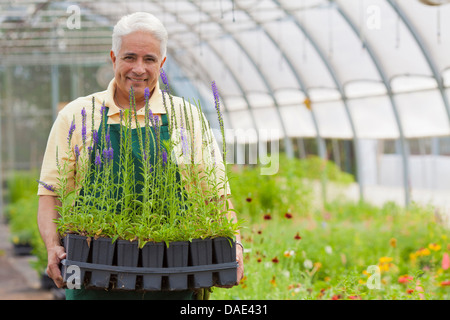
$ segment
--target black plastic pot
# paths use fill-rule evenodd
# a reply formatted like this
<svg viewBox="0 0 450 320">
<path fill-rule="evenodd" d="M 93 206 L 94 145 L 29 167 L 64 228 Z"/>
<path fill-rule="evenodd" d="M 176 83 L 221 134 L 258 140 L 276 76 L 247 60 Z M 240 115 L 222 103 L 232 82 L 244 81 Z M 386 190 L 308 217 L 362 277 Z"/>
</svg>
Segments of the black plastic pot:
<svg viewBox="0 0 450 320">
<path fill-rule="evenodd" d="M 115 245 L 110 238 L 100 238 L 92 240 L 92 263 L 96 264 L 107 265 L 112 265 L 114 255 Z M 90 281 L 90 285 L 97 287 L 104 288 L 108 288 L 111 274 L 109 271 L 104 271 L 96 270 L 92 272 Z"/>
<path fill-rule="evenodd" d="M 137 240 L 132 242 L 125 240 L 117 240 L 117 266 L 136 267 L 138 266 L 139 252 L 139 248 Z M 116 288 L 124 290 L 134 290 L 136 286 L 136 274 L 128 273 L 123 273 L 119 272 L 117 275 L 117 284 Z"/>
<path fill-rule="evenodd" d="M 233 262 L 237 261 L 236 260 L 236 243 L 232 239 L 223 237 L 213 238 L 213 246 L 214 258 L 213 262 L 217 264 Z M 230 269 L 226 270 L 222 270 L 216 273 L 216 283 L 219 285 L 232 285 L 236 284 L 237 280 L 237 274 L 236 269 Z"/>
<path fill-rule="evenodd" d="M 66 253 L 66 259 L 72 261 L 87 262 L 89 256 L 91 239 L 89 237 L 83 236 L 76 234 L 69 234 L 64 237 L 64 246 Z M 64 281 L 67 281 L 67 279 L 70 274 L 67 274 L 67 268 L 70 266 L 63 266 L 62 271 Z M 81 270 L 80 275 L 80 283 L 83 283 L 85 274 L 84 270 Z"/>
<path fill-rule="evenodd" d="M 212 240 L 210 239 L 193 239 L 189 247 L 189 255 L 190 265 L 193 266 L 211 265 L 213 263 Z M 190 287 L 197 288 L 205 288 L 213 286 L 213 273 L 210 271 L 206 271 L 202 272 L 197 272 L 191 276 L 191 280 Z"/>
<path fill-rule="evenodd" d="M 163 242 L 153 243 L 155 242 L 147 242 L 141 250 L 142 258 L 142 266 L 152 268 L 163 268 L 164 259 L 165 243 Z M 162 284 L 162 275 L 155 275 L 149 274 L 143 276 L 143 289 L 149 291 L 157 291 L 161 290 Z"/>
<path fill-rule="evenodd" d="M 177 267 L 188 267 L 188 262 L 189 242 L 185 241 L 180 241 L 178 242 L 170 242 L 168 247 L 166 249 L 166 263 L 168 268 Z M 178 274 L 170 274 L 168 277 L 168 290 L 174 291 L 175 290 L 184 290 L 188 289 L 188 274 L 184 273 Z"/>
<path fill-rule="evenodd" d="M 14 243 L 13 246 L 13 252 L 15 256 L 26 256 L 31 255 L 31 254 L 33 247 L 28 243 L 20 243 L 18 244 Z"/>
</svg>

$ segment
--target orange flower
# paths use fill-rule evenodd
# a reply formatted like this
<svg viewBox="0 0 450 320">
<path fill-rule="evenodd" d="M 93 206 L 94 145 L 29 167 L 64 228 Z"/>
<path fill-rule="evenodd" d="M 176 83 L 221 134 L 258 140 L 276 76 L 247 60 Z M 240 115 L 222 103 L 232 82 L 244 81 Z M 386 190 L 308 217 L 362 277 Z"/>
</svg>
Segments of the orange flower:
<svg viewBox="0 0 450 320">
<path fill-rule="evenodd" d="M 294 238 L 294 239 L 299 240 L 301 240 L 302 239 L 300 235 L 299 236 L 299 232 L 297 232 L 297 233 Z"/>
<path fill-rule="evenodd" d="M 273 285 L 271 286 L 275 286 L 273 287 L 277 286 L 275 278 L 275 275 L 273 275 L 272 280 L 271 278 L 270 283 Z"/>
<path fill-rule="evenodd" d="M 391 238 L 389 242 L 390 246 L 394 248 L 396 248 L 397 244 L 397 239 L 395 238 Z"/>
<path fill-rule="evenodd" d="M 411 276 L 405 275 L 403 275 L 399 277 L 398 280 L 399 283 L 407 283 L 412 280 L 413 280 L 413 277 Z"/>
<path fill-rule="evenodd" d="M 291 257 L 295 255 L 295 251 L 291 250 L 288 250 L 284 252 L 284 256 L 287 257 Z"/>
<path fill-rule="evenodd" d="M 274 257 L 272 260 L 273 263 L 278 263 L 279 261 L 277 257 Z"/>
<path fill-rule="evenodd" d="M 291 213 L 286 213 L 285 216 L 285 218 L 290 219 L 293 217 Z"/>
<path fill-rule="evenodd" d="M 416 253 L 416 256 L 425 256 L 430 255 L 430 250 L 427 248 L 423 248 L 419 249 Z"/>
<path fill-rule="evenodd" d="M 407 288 L 406 293 L 411 294 L 414 292 L 414 289 L 408 289 Z"/>
<path fill-rule="evenodd" d="M 332 295 L 334 296 L 330 299 L 333 300 L 340 300 L 341 299 L 341 295 L 339 294 L 337 295 Z"/>
<path fill-rule="evenodd" d="M 357 295 L 353 296 L 349 296 L 348 298 L 352 300 L 361 300 L 361 297 Z"/>
</svg>

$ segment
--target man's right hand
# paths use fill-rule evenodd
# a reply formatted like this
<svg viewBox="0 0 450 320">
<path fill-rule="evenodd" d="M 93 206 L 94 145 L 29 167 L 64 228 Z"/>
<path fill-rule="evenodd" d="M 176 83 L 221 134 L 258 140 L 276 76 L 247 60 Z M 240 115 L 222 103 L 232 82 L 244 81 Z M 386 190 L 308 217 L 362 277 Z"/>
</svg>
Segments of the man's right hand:
<svg viewBox="0 0 450 320">
<path fill-rule="evenodd" d="M 58 288 L 63 288 L 64 284 L 60 269 L 60 261 L 65 258 L 66 258 L 66 254 L 65 250 L 63 246 L 55 246 L 49 249 L 48 250 L 48 259 L 47 272 L 48 276 L 52 279 Z"/>
</svg>

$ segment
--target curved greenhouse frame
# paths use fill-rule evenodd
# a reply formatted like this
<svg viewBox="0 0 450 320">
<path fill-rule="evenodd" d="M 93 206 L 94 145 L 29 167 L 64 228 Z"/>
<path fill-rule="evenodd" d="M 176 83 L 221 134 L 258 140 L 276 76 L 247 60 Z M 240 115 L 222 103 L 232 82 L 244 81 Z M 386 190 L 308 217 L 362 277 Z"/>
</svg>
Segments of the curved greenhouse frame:
<svg viewBox="0 0 450 320">
<path fill-rule="evenodd" d="M 449 148 L 450 124 L 450 8 L 446 1 L 376 0 L 353 1 L 349 0 L 178 0 L 156 1 L 31 1 L 0 2 L 0 51 L 3 170 L 38 166 L 50 125 L 59 107 L 76 97 L 104 88 L 113 75 L 109 61 L 112 27 L 122 15 L 138 11 L 148 11 L 160 18 L 169 32 L 168 59 L 165 67 L 173 89 L 178 95 L 199 100 L 208 116 L 215 112 L 210 91 L 211 81 L 215 81 L 220 91 L 229 145 L 234 149 L 228 161 L 245 162 L 247 152 L 266 150 L 271 141 L 278 141 L 288 157 L 304 157 L 311 153 L 332 160 L 344 170 L 356 175 L 360 198 L 369 195 L 371 186 L 400 187 L 402 202 L 410 204 L 415 190 L 448 191 L 450 186 L 445 173 L 450 172 Z M 38 144 L 34 146 L 24 134 L 28 128 L 41 127 L 43 132 Z M 30 84 L 33 74 L 48 74 L 40 83 Z M 21 95 L 21 90 L 37 89 L 31 99 Z M 31 113 L 34 118 L 20 123 L 22 112 Z M 13 145 L 21 145 L 25 150 L 13 150 Z"/>
</svg>

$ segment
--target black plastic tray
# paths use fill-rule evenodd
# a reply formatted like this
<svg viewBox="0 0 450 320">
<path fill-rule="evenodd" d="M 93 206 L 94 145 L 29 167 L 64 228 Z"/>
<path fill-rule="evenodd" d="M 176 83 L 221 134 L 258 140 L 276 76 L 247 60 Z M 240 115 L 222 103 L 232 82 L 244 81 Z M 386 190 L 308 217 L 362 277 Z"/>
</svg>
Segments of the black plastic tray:
<svg viewBox="0 0 450 320">
<path fill-rule="evenodd" d="M 238 263 L 235 256 L 235 243 L 228 238 L 220 238 L 200 240 L 196 239 L 191 242 L 171 242 L 168 247 L 164 244 L 152 244 L 151 251 L 146 251 L 144 257 L 144 250 L 137 247 L 136 243 L 119 240 L 113 243 L 107 238 L 95 240 L 76 235 L 70 235 L 64 239 L 64 244 L 67 254 L 67 258 L 61 261 L 61 271 L 64 282 L 73 281 L 73 269 L 68 266 L 79 266 L 79 283 L 88 288 L 98 288 L 114 290 L 153 291 L 177 291 L 181 290 L 207 288 L 218 285 L 235 285 L 237 280 L 237 273 Z"/>
</svg>

